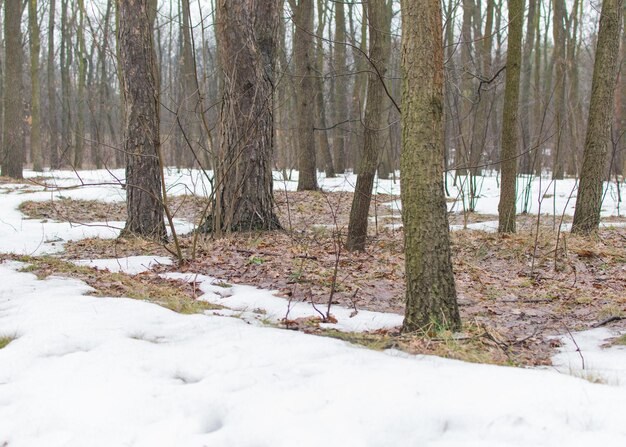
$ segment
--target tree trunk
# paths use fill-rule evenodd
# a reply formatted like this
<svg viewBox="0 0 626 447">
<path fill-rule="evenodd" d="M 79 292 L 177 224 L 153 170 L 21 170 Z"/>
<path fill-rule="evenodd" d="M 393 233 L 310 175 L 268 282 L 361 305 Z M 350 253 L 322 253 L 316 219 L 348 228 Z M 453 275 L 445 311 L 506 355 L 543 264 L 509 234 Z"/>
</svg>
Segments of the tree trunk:
<svg viewBox="0 0 626 447">
<path fill-rule="evenodd" d="M 6 1 L 4 15 L 4 32 L 5 62 L 3 106 L 3 146 L 1 175 L 19 179 L 23 178 L 23 158 L 22 125 L 23 121 L 22 92 L 22 80 L 23 60 L 21 36 L 21 20 L 22 6 L 20 1 Z"/>
<path fill-rule="evenodd" d="M 158 239 L 166 239 L 166 233 L 163 216 L 163 207 L 161 197 L 161 167 L 159 161 L 160 154 L 158 74 L 153 43 L 153 29 L 149 11 L 149 0 L 116 0 L 119 16 L 118 44 L 119 48 L 121 79 L 123 88 L 125 112 L 124 150 L 126 154 L 126 182 L 128 219 L 122 234 L 133 234 Z"/>
<path fill-rule="evenodd" d="M 334 67 L 338 76 L 334 78 L 334 118 L 336 127 L 333 132 L 333 144 L 335 168 L 336 172 L 340 174 L 344 174 L 346 167 L 346 160 L 345 145 L 346 133 L 344 129 L 347 125 L 338 125 L 349 118 L 346 91 L 346 79 L 345 75 L 347 71 L 346 60 L 346 34 L 344 4 L 340 1 L 335 3 L 335 20 L 334 53 Z"/>
<path fill-rule="evenodd" d="M 72 155 L 73 150 L 71 134 L 71 110 L 70 106 L 71 94 L 70 74 L 71 56 L 72 52 L 71 49 L 68 13 L 68 0 L 62 0 L 61 13 L 61 46 L 60 51 L 61 91 L 62 114 L 61 121 L 61 156 L 60 165 L 71 164 L 73 160 Z"/>
<path fill-rule="evenodd" d="M 443 186 L 443 162 L 444 152 L 443 129 L 443 86 L 444 82 L 441 7 L 440 0 L 429 0 L 418 3 L 410 0 L 402 0 L 402 74 L 403 78 L 402 115 L 401 193 L 405 244 L 406 284 L 406 308 L 403 328 L 404 332 L 416 331 L 430 324 L 459 330 L 461 323 L 457 303 L 454 277 L 452 267 L 447 212 Z"/>
<path fill-rule="evenodd" d="M 314 5 L 313 0 L 299 0 L 296 7 L 294 1 L 290 1 L 294 8 L 295 31 L 294 36 L 294 53 L 295 71 L 299 84 L 297 90 L 297 110 L 298 144 L 298 167 L 299 171 L 298 190 L 317 190 L 315 138 L 314 132 L 315 124 L 315 110 L 316 106 L 314 85 L 316 73 L 314 71 L 315 49 L 313 33 Z"/>
<path fill-rule="evenodd" d="M 619 40 L 621 25 L 623 0 L 604 0 L 602 6 L 594 68 L 583 163 L 573 224 L 572 233 L 589 234 L 598 230 L 601 208 L 603 188 L 603 180 L 606 170 L 606 162 L 607 150 L 611 143 L 610 129 L 613 118 L 613 97 L 616 81 L 619 51 Z"/>
<path fill-rule="evenodd" d="M 55 51 L 54 38 L 56 4 L 55 0 L 50 0 L 49 11 L 49 17 L 47 71 L 48 114 L 48 120 L 50 160 L 51 169 L 58 169 L 60 166 L 60 156 L 59 151 L 56 97 Z"/>
<path fill-rule="evenodd" d="M 530 117 L 531 103 L 531 91 L 532 65 L 531 60 L 534 43 L 534 39 L 536 6 L 539 0 L 529 0 L 526 34 L 523 50 L 521 88 L 521 94 L 522 102 L 520 110 L 520 116 L 522 149 L 522 153 L 519 164 L 519 171 L 523 174 L 532 174 L 533 170 L 533 152 L 530 150 L 532 146 L 531 121 Z M 535 67 L 538 71 L 539 66 Z"/>
<path fill-rule="evenodd" d="M 503 117 L 502 122 L 502 143 L 500 155 L 501 165 L 501 183 L 500 200 L 498 205 L 499 221 L 498 232 L 503 233 L 514 233 L 516 229 L 516 185 L 517 175 L 518 117 L 521 62 L 521 51 L 524 11 L 524 0 L 508 0 L 509 26 L 507 44 L 506 80 Z"/>
<path fill-rule="evenodd" d="M 565 108 L 565 77 L 566 73 L 565 48 L 565 5 L 564 0 L 553 0 L 554 4 L 553 19 L 553 30 L 554 46 L 553 57 L 555 68 L 554 90 L 555 103 L 554 101 L 556 130 L 555 131 L 555 146 L 553 152 L 553 162 L 552 173 L 553 179 L 563 179 L 564 175 L 564 135 L 567 133 L 565 128 L 567 124 Z"/>
<path fill-rule="evenodd" d="M 316 111 L 319 125 L 317 130 L 319 147 L 324 163 L 325 174 L 326 178 L 332 178 L 336 176 L 332 157 L 327 124 L 324 97 L 324 58 L 323 35 L 326 14 L 322 0 L 317 0 L 318 13 L 317 42 L 316 63 L 317 71 L 315 80 L 316 96 Z"/>
<path fill-rule="evenodd" d="M 78 81 L 76 103 L 76 124 L 75 147 L 73 165 L 75 169 L 82 169 L 84 154 L 85 130 L 85 103 L 86 71 L 86 52 L 84 34 L 84 17 L 85 13 L 84 4 L 84 0 L 78 0 L 78 13 L 79 17 L 78 30 L 78 42 L 76 56 L 78 60 Z"/>
<path fill-rule="evenodd" d="M 40 53 L 40 35 L 39 26 L 37 20 L 37 0 L 29 0 L 28 9 L 30 42 L 29 40 L 30 52 L 31 96 L 31 127 L 30 140 L 31 158 L 33 165 L 33 170 L 38 171 L 43 171 L 43 163 L 41 143 L 41 125 L 40 102 L 40 86 L 39 75 Z"/>
<path fill-rule="evenodd" d="M 280 225 L 273 209 L 274 201 L 272 189 L 273 115 L 274 74 L 277 46 L 279 18 L 278 3 L 261 0 L 219 0 L 217 6 L 217 21 L 218 49 L 224 80 L 222 108 L 220 127 L 222 160 L 218 180 L 219 188 L 214 209 L 212 228 L 218 235 L 222 232 L 278 229 Z"/>
<path fill-rule="evenodd" d="M 381 130 L 383 126 L 384 78 L 387 68 L 386 58 L 388 57 L 387 44 L 389 36 L 385 28 L 385 19 L 386 9 L 385 0 L 370 0 L 366 5 L 370 41 L 369 46 L 369 61 L 372 65 L 369 76 L 364 124 L 364 147 L 351 208 L 346 246 L 349 251 L 364 251 L 367 236 L 368 218 L 374 180 L 378 163 L 379 153 L 382 140 Z"/>
</svg>

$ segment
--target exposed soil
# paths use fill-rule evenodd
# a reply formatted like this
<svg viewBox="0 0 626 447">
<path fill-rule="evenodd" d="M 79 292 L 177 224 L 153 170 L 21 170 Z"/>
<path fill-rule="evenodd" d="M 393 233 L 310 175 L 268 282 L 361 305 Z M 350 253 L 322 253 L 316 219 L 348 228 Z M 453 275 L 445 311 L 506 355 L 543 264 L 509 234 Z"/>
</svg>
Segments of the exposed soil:
<svg viewBox="0 0 626 447">
<path fill-rule="evenodd" d="M 535 216 L 519 216 L 519 234 L 510 236 L 467 230 L 452 232 L 452 248 L 459 303 L 465 329 L 462 335 L 442 334 L 428 331 L 420 336 L 401 336 L 395 331 L 382 331 L 372 334 L 346 336 L 321 330 L 315 321 L 297 322 L 291 328 L 334 336 L 370 346 L 385 347 L 395 346 L 413 353 L 433 353 L 475 361 L 529 365 L 549 364 L 549 358 L 558 343 L 553 336 L 605 323 L 618 328 L 626 328 L 626 320 L 616 318 L 607 323 L 611 317 L 626 317 L 626 228 L 602 229 L 596 238 L 587 239 L 553 230 L 553 217 L 541 217 L 538 236 Z M 277 197 L 279 218 L 286 231 L 237 234 L 218 240 L 203 236 L 199 241 L 196 259 L 188 262 L 182 269 L 207 274 L 234 283 L 249 284 L 278 291 L 280 295 L 299 301 L 327 303 L 332 294 L 332 303 L 352 308 L 402 313 L 404 306 L 404 269 L 403 236 L 401 229 L 391 229 L 385 224 L 398 219 L 384 204 L 393 198 L 377 196 L 378 202 L 371 210 L 370 238 L 366 253 L 347 253 L 343 247 L 352 193 L 315 193 L 297 192 Z M 164 254 L 165 250 L 157 245 L 139 240 L 100 241 L 96 239 L 66 244 L 69 257 L 109 257 L 151 253 Z M 496 220 L 496 216 L 470 214 L 466 216 L 450 214 L 450 223 L 476 222 Z M 189 235 L 181 240 L 184 251 L 189 254 L 194 240 Z M 195 201 L 189 199 L 189 210 L 199 210 Z M 161 270 L 181 268 L 161 266 Z"/>
</svg>

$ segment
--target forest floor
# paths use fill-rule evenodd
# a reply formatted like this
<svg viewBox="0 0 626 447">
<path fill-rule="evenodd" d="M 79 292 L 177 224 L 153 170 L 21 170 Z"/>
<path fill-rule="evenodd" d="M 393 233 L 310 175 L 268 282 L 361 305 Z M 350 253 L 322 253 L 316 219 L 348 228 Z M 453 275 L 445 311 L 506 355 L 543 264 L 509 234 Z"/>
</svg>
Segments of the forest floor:
<svg viewBox="0 0 626 447">
<path fill-rule="evenodd" d="M 208 203 L 201 173 L 169 171 L 166 177 L 185 263 L 176 263 L 173 244 L 164 246 L 138 239 L 117 239 L 126 217 L 120 171 L 55 172 L 20 182 L 0 178 L 0 427 L 0 445 L 15 446 L 206 446 L 282 446 L 411 445 L 454 446 L 469 442 L 481 446 L 622 445 L 626 440 L 620 409 L 626 397 L 626 234 L 617 193 L 608 188 L 600 234 L 589 240 L 568 233 L 573 181 L 552 187 L 552 216 L 520 215 L 518 234 L 502 237 L 493 232 L 497 179 L 486 178 L 477 213 L 458 213 L 458 190 L 449 199 L 453 257 L 463 330 L 455 334 L 432 327 L 415 334 L 400 334 L 404 292 L 402 234 L 397 184 L 381 180 L 371 211 L 370 237 L 365 253 L 348 253 L 342 248 L 355 178 L 323 179 L 324 192 L 295 192 L 295 182 L 278 183 L 275 194 L 283 231 L 232 235 L 220 240 L 190 232 L 198 224 Z M 533 180 L 540 193 L 535 212 L 548 192 Z"/>
<path fill-rule="evenodd" d="M 218 239 L 207 236 L 182 235 L 181 246 L 187 255 L 197 243 L 196 254 L 183 265 L 159 265 L 141 279 L 159 281 L 159 275 L 168 272 L 192 272 L 218 278 L 230 283 L 251 285 L 270 290 L 289 301 L 315 304 L 320 313 L 306 318 L 291 317 L 287 312 L 277 325 L 310 333 L 329 335 L 376 348 L 398 348 L 413 354 L 434 354 L 471 361 L 529 366 L 548 365 L 560 344 L 556 336 L 606 325 L 618 330 L 626 330 L 626 227 L 626 217 L 605 218 L 609 224 L 591 239 L 556 231 L 554 225 L 571 222 L 571 216 L 544 216 L 522 215 L 518 217 L 518 234 L 499 235 L 492 232 L 462 228 L 497 221 L 497 216 L 474 213 L 449 213 L 452 229 L 452 250 L 460 310 L 465 327 L 462 335 L 443 334 L 432 330 L 413 336 L 400 336 L 398 327 L 353 334 L 338 333 L 319 325 L 329 316 L 324 313 L 328 304 L 349 309 L 401 314 L 404 310 L 404 259 L 400 213 L 389 206 L 398 196 L 383 194 L 375 195 L 371 210 L 370 238 L 365 253 L 349 253 L 343 247 L 353 192 L 295 192 L 289 191 L 277 194 L 278 213 L 285 230 L 266 233 L 246 233 Z M 25 201 L 19 208 L 28 218 L 85 223 L 109 220 L 124 221 L 125 204 L 64 198 L 56 201 Z M 168 256 L 173 249 L 141 240 L 89 238 L 66 243 L 64 258 L 69 259 L 103 259 L 143 255 Z M 207 199 L 188 195 L 173 197 L 171 205 L 176 217 L 197 223 L 207 206 Z"/>
</svg>

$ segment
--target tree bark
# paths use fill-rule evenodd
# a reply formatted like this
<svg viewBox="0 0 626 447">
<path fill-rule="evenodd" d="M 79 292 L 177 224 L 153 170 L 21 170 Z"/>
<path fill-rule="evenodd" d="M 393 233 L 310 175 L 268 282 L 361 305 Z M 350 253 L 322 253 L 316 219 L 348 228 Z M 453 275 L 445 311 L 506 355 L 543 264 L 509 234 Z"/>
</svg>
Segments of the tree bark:
<svg viewBox="0 0 626 447">
<path fill-rule="evenodd" d="M 565 84 L 566 69 L 565 52 L 565 23 L 564 25 L 566 11 L 565 0 L 553 0 L 554 4 L 553 17 L 553 24 L 552 22 L 554 43 L 553 57 L 555 69 L 554 90 L 554 96 L 555 122 L 556 126 L 555 135 L 555 145 L 553 153 L 552 178 L 557 180 L 564 178 L 564 136 L 566 133 L 567 119 L 566 121 Z"/>
<path fill-rule="evenodd" d="M 297 110 L 298 144 L 298 167 L 299 171 L 298 190 L 317 190 L 316 158 L 314 129 L 315 127 L 316 91 L 314 86 L 316 73 L 314 71 L 315 49 L 313 33 L 314 7 L 313 0 L 298 0 L 297 6 L 294 0 L 289 2 L 292 6 L 295 24 L 294 43 L 294 50 L 295 74 L 298 78 L 299 84 L 297 90 Z"/>
<path fill-rule="evenodd" d="M 31 99 L 31 127 L 30 140 L 31 160 L 33 164 L 33 170 L 38 171 L 43 171 L 43 162 L 41 142 L 40 84 L 39 78 L 40 52 L 40 35 L 39 26 L 37 20 L 37 0 L 29 0 L 28 7 L 29 29 L 30 39 L 29 43 L 30 51 Z"/>
<path fill-rule="evenodd" d="M 443 128 L 443 86 L 444 82 L 441 5 L 439 0 L 427 0 L 419 3 L 409 0 L 402 0 L 402 75 L 403 79 L 402 108 L 401 196 L 402 202 L 405 246 L 406 282 L 406 308 L 403 328 L 404 332 L 416 331 L 432 324 L 458 330 L 461 324 L 457 303 L 454 277 L 452 269 L 447 212 L 443 186 L 443 165 L 444 151 Z"/>
<path fill-rule="evenodd" d="M 119 16 L 118 42 L 119 48 L 119 61 L 124 98 L 125 120 L 123 145 L 126 156 L 126 182 L 128 219 L 122 235 L 133 234 L 158 239 L 166 239 L 161 196 L 161 167 L 159 161 L 160 154 L 158 73 L 153 43 L 153 29 L 149 11 L 149 0 L 116 0 Z"/>
<path fill-rule="evenodd" d="M 514 233 L 516 229 L 516 194 L 518 139 L 518 117 L 521 62 L 521 51 L 524 11 L 524 0 L 508 0 L 509 26 L 507 44 L 506 79 L 503 117 L 502 122 L 502 139 L 500 156 L 501 164 L 501 183 L 500 200 L 498 205 L 499 221 L 498 232 L 503 233 Z"/>
<path fill-rule="evenodd" d="M 78 0 L 77 5 L 79 18 L 76 54 L 78 61 L 78 79 L 76 103 L 76 124 L 75 147 L 73 165 L 75 169 L 82 169 L 84 155 L 85 129 L 85 99 L 86 77 L 87 73 L 86 68 L 86 53 L 84 33 L 84 19 L 85 13 L 84 0 Z"/>
<path fill-rule="evenodd" d="M 573 223 L 572 232 L 580 234 L 589 234 L 597 231 L 599 225 L 603 190 L 603 181 L 606 170 L 606 160 L 608 148 L 611 143 L 610 129 L 613 118 L 613 95 L 615 90 L 618 62 L 623 0 L 604 0 L 602 6 L 593 75 L 591 95 L 583 163 Z"/>
<path fill-rule="evenodd" d="M 345 131 L 339 123 L 347 120 L 349 116 L 346 93 L 346 79 L 345 75 L 347 71 L 346 60 L 346 43 L 345 11 L 343 1 L 335 2 L 335 32 L 333 48 L 334 50 L 334 65 L 337 75 L 334 79 L 334 118 L 336 127 L 333 132 L 333 144 L 335 168 L 336 172 L 340 174 L 345 173 L 346 166 L 345 139 Z"/>
<path fill-rule="evenodd" d="M 219 0 L 217 4 L 217 23 L 218 49 L 224 81 L 220 134 L 222 160 L 220 164 L 220 172 L 212 225 L 212 230 L 218 235 L 222 232 L 260 230 L 269 230 L 281 228 L 274 212 L 274 204 L 271 167 L 274 141 L 273 122 L 274 73 L 276 57 L 279 20 L 278 2 L 266 2 L 262 0 Z"/>
<path fill-rule="evenodd" d="M 19 179 L 23 178 L 23 149 L 22 134 L 23 112 L 21 92 L 22 84 L 23 58 L 21 36 L 21 22 L 22 6 L 20 1 L 6 1 L 4 15 L 4 32 L 5 62 L 3 106 L 3 147 L 1 175 Z"/>
<path fill-rule="evenodd" d="M 384 87 L 383 83 L 387 68 L 388 44 L 389 35 L 385 28 L 385 19 L 386 9 L 385 0 L 370 0 L 366 5 L 367 17 L 370 40 L 369 47 L 369 62 L 374 66 L 370 68 L 368 84 L 364 125 L 364 147 L 351 208 L 346 246 L 349 251 L 364 251 L 367 236 L 368 218 L 374 180 L 378 163 L 380 149 L 382 141 L 381 129 L 383 124 Z"/>
<path fill-rule="evenodd" d="M 48 112 L 48 125 L 49 137 L 50 163 L 51 169 L 58 169 L 60 165 L 59 143 L 58 136 L 57 110 L 56 97 L 55 49 L 54 38 L 56 4 L 55 0 L 50 0 L 49 9 L 48 49 L 47 62 L 47 74 Z"/>
</svg>

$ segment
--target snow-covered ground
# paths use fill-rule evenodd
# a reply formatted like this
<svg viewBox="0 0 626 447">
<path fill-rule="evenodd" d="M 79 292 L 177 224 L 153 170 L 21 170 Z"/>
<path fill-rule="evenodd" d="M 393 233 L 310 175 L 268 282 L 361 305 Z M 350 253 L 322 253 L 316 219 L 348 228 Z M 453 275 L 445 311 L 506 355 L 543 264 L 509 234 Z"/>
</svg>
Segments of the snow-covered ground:
<svg viewBox="0 0 626 447">
<path fill-rule="evenodd" d="M 420 445 L 429 446 L 554 446 L 625 445 L 626 431 L 621 411 L 626 395 L 625 387 L 601 385 L 554 372 L 470 364 L 433 357 L 407 356 L 394 351 L 378 353 L 334 340 L 304 335 L 296 332 L 253 326 L 234 318 L 200 315 L 181 315 L 145 302 L 123 299 L 80 296 L 90 288 L 74 280 L 51 278 L 40 282 L 34 275 L 14 271 L 20 266 L 6 262 L 0 266 L 0 325 L 3 333 L 17 338 L 0 351 L 0 444 L 17 447 L 94 446 L 378 446 Z"/>
<path fill-rule="evenodd" d="M 523 212 L 524 202 L 528 204 L 528 213 L 535 214 L 573 215 L 577 194 L 577 181 L 571 178 L 554 181 L 547 177 L 536 177 L 520 176 L 517 184 L 518 212 Z M 124 191 L 119 187 L 117 193 L 99 195 L 98 191 L 103 192 L 111 189 L 102 189 L 100 185 L 120 185 L 124 178 L 124 169 L 81 171 L 79 175 L 72 171 L 57 171 L 43 173 L 54 178 L 53 183 L 60 187 L 74 186 L 84 184 L 93 186 L 81 189 L 88 192 L 77 192 L 88 197 L 103 197 L 102 200 L 124 200 Z M 209 195 L 211 190 L 207 176 L 212 174 L 193 169 L 176 170 L 168 169 L 165 175 L 169 193 L 175 195 L 186 194 Z M 497 214 L 497 210 L 500 188 L 499 177 L 495 174 L 477 178 L 477 195 L 475 211 L 484 214 Z M 603 217 L 616 216 L 626 216 L 626 183 L 621 181 L 619 191 L 615 182 L 605 182 L 605 193 L 601 212 Z M 467 177 L 459 176 L 455 184 L 453 173 L 447 173 L 447 180 L 449 197 L 456 200 L 448 204 L 450 211 L 462 212 L 469 207 L 469 186 Z M 326 178 L 322 172 L 318 174 L 318 183 L 325 191 L 354 191 L 357 176 L 353 174 L 340 175 L 335 178 Z M 298 172 L 293 170 L 285 181 L 281 172 L 274 172 L 274 188 L 277 194 L 284 190 L 293 191 L 297 189 Z M 400 195 L 400 178 L 396 175 L 395 179 L 385 180 L 375 179 L 374 193 Z M 25 171 L 25 177 L 34 177 L 42 174 L 31 171 Z M 397 200 L 394 204 L 395 209 L 402 208 Z"/>
<path fill-rule="evenodd" d="M 207 300 L 230 307 L 222 315 L 181 315 L 149 303 L 128 299 L 83 296 L 90 288 L 78 280 L 55 278 L 39 280 L 32 274 L 21 272 L 18 262 L 0 263 L 0 337 L 15 338 L 0 351 L 0 446 L 14 447 L 99 446 L 217 446 L 489 446 L 620 446 L 626 444 L 626 430 L 621 411 L 626 398 L 626 348 L 599 348 L 612 333 L 605 329 L 572 334 L 554 360 L 555 367 L 541 371 L 473 364 L 427 356 L 409 356 L 396 351 L 376 352 L 335 340 L 252 324 L 255 314 L 271 320 L 284 317 L 286 302 L 265 291 L 246 286 L 220 287 L 214 278 L 185 274 L 184 279 L 197 281 Z M 61 242 L 45 242 L 52 235 L 65 240 L 93 235 L 114 237 L 117 232 L 109 227 L 73 227 L 68 224 L 24 219 L 16 208 L 22 200 L 47 200 L 54 194 L 120 201 L 120 187 L 103 185 L 52 192 L 22 192 L 0 184 L 0 252 L 43 253 L 60 250 Z M 93 267 L 137 273 L 168 259 L 139 257 L 116 260 L 84 261 Z M 347 330 L 399 323 L 399 316 L 359 314 L 352 318 L 333 306 Z M 167 182 L 174 193 L 190 192 L 201 180 L 171 172 Z M 315 314 L 306 303 L 291 303 L 289 318 Z M 93 171 L 80 174 L 87 183 L 106 183 L 108 173 Z M 70 186 L 75 179 L 59 176 L 58 185 Z"/>
</svg>

